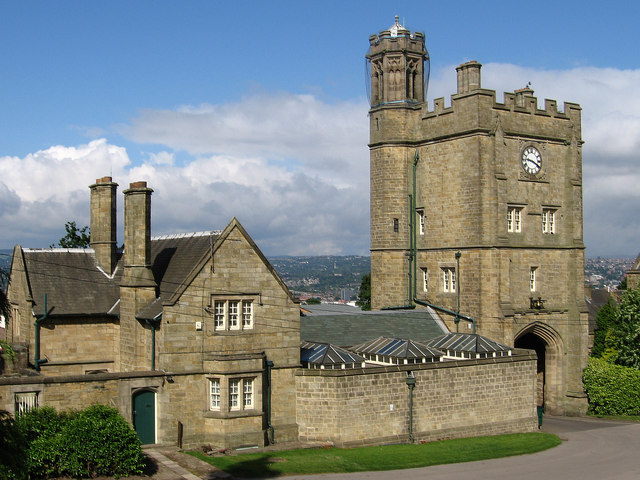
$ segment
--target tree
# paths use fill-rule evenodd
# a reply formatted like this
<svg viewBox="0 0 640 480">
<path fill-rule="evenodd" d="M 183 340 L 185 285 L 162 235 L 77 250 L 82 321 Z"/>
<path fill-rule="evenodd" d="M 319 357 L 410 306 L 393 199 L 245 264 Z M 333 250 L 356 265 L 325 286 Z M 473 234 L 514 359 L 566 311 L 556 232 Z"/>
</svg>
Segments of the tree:
<svg viewBox="0 0 640 480">
<path fill-rule="evenodd" d="M 617 287 L 617 290 L 626 290 L 627 288 L 627 277 L 625 276 L 621 281 Z"/>
<path fill-rule="evenodd" d="M 618 316 L 616 304 L 610 299 L 606 304 L 602 306 L 598 312 L 596 319 L 596 328 L 594 334 L 594 342 L 591 354 L 592 357 L 601 358 L 605 356 L 605 351 L 612 346 L 612 336 L 615 336 L 613 332 L 617 324 Z"/>
<path fill-rule="evenodd" d="M 90 235 L 87 231 L 89 226 L 78 228 L 75 221 L 70 221 L 65 223 L 66 235 L 60 239 L 58 246 L 62 248 L 88 248 L 90 244 Z M 53 248 L 55 245 L 51 245 Z"/>
<path fill-rule="evenodd" d="M 316 297 L 311 297 L 306 300 L 306 304 L 309 305 L 316 305 L 321 304 L 321 299 Z"/>
<path fill-rule="evenodd" d="M 616 331 L 618 342 L 618 354 L 616 363 L 620 365 L 629 367 L 640 368 L 640 288 L 635 289 L 628 289 L 624 291 L 618 309 L 618 321 L 616 327 Z"/>
<path fill-rule="evenodd" d="M 8 285 L 9 281 L 9 273 L 0 268 L 0 316 L 4 317 L 7 326 L 11 315 L 11 308 L 5 290 L 2 289 L 1 285 Z M 7 356 L 9 358 L 13 360 L 15 357 L 15 352 L 11 344 L 4 340 L 0 339 L 0 351 L 4 352 Z M 0 360 L 0 374 L 2 371 L 2 363 Z"/>
<path fill-rule="evenodd" d="M 360 299 L 355 303 L 358 305 L 365 311 L 371 310 L 371 277 L 370 273 L 363 276 L 362 279 L 358 297 Z"/>
</svg>

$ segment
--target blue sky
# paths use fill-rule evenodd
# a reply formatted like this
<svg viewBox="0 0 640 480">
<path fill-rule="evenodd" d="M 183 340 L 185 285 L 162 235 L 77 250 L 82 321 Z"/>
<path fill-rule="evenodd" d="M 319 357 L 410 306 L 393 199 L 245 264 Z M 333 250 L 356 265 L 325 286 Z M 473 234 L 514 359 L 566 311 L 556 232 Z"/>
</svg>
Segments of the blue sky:
<svg viewBox="0 0 640 480">
<path fill-rule="evenodd" d="M 600 2 L 554 1 L 523 2 L 331 1 L 276 1 L 219 2 L 213 1 L 1 2 L 0 12 L 0 249 L 16 245 L 45 247 L 61 238 L 65 220 L 89 224 L 88 185 L 101 176 L 112 174 L 122 191 L 132 181 L 147 180 L 154 191 L 152 219 L 154 234 L 219 229 L 236 215 L 266 254 L 368 254 L 369 239 L 367 112 L 364 59 L 370 35 L 390 26 L 396 14 L 408 29 L 425 32 L 432 70 L 428 101 L 455 93 L 455 66 L 470 59 L 483 62 L 483 86 L 501 92 L 520 88 L 530 81 L 541 103 L 546 98 L 580 103 L 583 107 L 585 240 L 588 256 L 635 256 L 640 249 L 638 148 L 640 144 L 640 57 L 637 53 L 639 6 L 633 2 Z"/>
</svg>

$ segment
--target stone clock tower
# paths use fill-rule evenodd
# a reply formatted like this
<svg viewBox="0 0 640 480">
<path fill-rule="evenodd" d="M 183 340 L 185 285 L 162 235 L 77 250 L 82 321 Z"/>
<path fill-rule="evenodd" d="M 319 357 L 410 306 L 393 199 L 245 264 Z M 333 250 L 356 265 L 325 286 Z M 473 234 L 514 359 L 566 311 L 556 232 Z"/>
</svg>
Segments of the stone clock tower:
<svg viewBox="0 0 640 480">
<path fill-rule="evenodd" d="M 497 101 L 495 91 L 481 88 L 481 64 L 471 61 L 457 67 L 457 90 L 447 108 L 443 98 L 436 99 L 431 111 L 425 99 L 425 62 L 428 58 L 424 35 L 406 30 L 397 20 L 392 27 L 370 37 L 369 61 L 371 74 L 370 113 L 371 218 L 372 308 L 437 306 L 465 316 L 459 323 L 454 315 L 444 317 L 452 331 L 477 333 L 516 347 L 535 349 L 538 354 L 539 401 L 550 414 L 580 414 L 587 411 L 581 376 L 587 357 L 588 326 L 584 292 L 584 250 L 582 224 L 581 108 L 576 104 L 566 102 L 561 110 L 553 100 L 545 100 L 542 110 L 529 87 L 505 94 L 502 102 Z"/>
</svg>

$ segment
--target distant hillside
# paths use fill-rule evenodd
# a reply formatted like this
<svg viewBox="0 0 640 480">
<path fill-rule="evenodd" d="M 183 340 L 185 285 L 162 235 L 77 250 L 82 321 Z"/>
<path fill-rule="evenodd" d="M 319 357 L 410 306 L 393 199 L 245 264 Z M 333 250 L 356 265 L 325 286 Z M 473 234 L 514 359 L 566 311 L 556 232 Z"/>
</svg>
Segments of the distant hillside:
<svg viewBox="0 0 640 480">
<path fill-rule="evenodd" d="M 317 296 L 327 300 L 334 300 L 345 296 L 349 299 L 358 293 L 362 277 L 371 271 L 370 256 L 276 256 L 268 259 L 287 285 L 297 295 L 304 295 Z M 632 265 L 635 258 L 598 258 L 586 259 L 585 266 L 585 280 L 596 287 L 614 287 L 618 285 Z M 12 249 L 0 249 L 0 268 L 8 272 L 11 264 Z"/>
<path fill-rule="evenodd" d="M 362 278 L 365 274 L 370 273 L 370 257 L 366 256 L 279 256 L 268 258 L 271 263 L 288 287 L 298 295 L 305 295 L 318 296 L 327 300 L 333 300 L 344 296 L 346 300 L 358 294 Z"/>
</svg>

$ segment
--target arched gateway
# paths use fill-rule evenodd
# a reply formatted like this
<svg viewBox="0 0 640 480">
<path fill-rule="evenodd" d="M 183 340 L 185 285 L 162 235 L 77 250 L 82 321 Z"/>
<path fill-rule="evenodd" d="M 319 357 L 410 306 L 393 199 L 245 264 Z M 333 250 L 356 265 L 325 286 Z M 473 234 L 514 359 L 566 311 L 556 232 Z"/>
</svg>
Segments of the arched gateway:
<svg viewBox="0 0 640 480">
<path fill-rule="evenodd" d="M 517 334 L 514 341 L 514 347 L 535 350 L 538 357 L 537 368 L 537 406 L 544 406 L 547 413 L 563 413 L 559 405 L 563 396 L 561 388 L 563 384 L 562 371 L 563 346 L 561 336 L 551 327 L 541 322 L 535 322 L 528 325 Z"/>
</svg>

